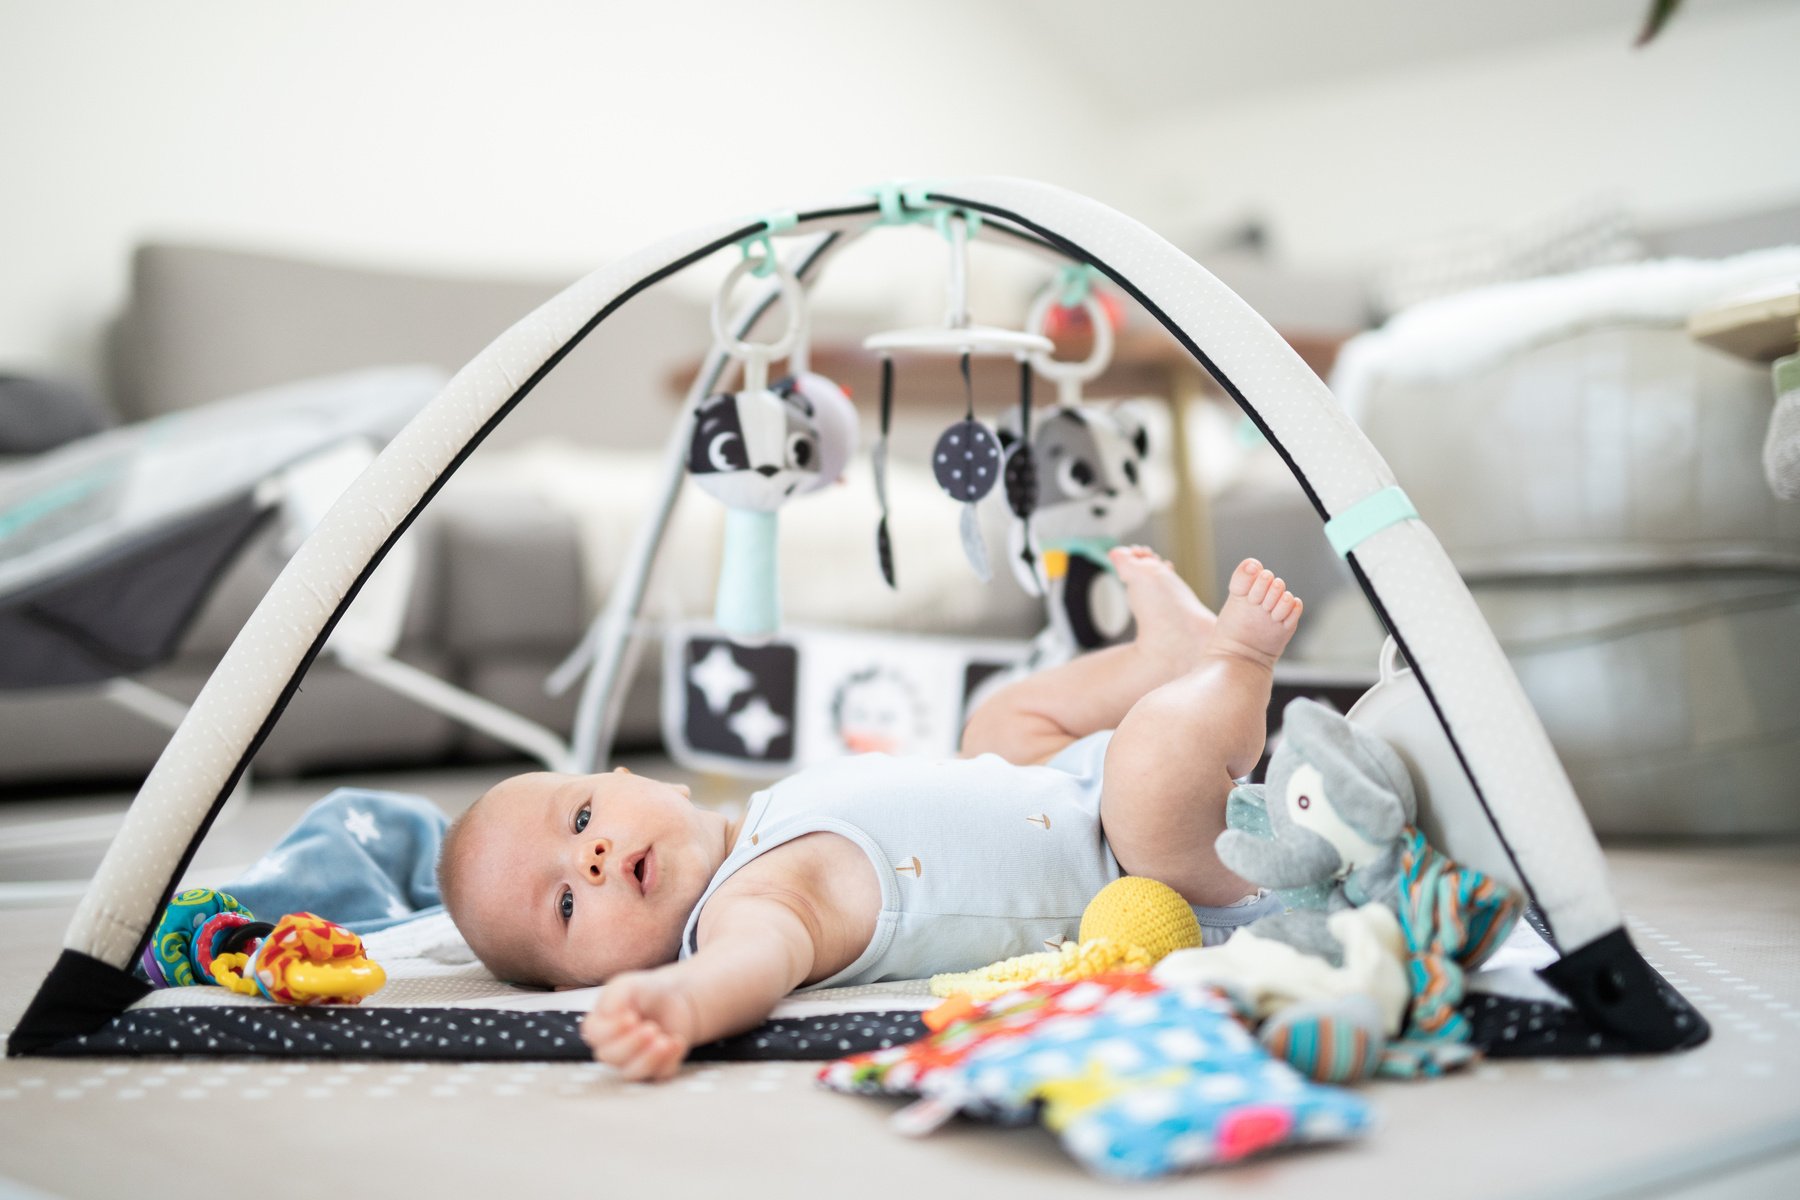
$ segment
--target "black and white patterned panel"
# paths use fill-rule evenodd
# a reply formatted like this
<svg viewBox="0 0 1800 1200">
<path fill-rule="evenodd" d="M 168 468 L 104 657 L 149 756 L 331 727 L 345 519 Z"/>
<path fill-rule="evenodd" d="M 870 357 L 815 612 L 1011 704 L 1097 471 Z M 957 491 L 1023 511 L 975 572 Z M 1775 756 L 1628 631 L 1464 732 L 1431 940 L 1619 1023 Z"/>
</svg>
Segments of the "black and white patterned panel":
<svg viewBox="0 0 1800 1200">
<path fill-rule="evenodd" d="M 97 1033 L 64 1041 L 45 1053 L 57 1056 L 228 1056 L 429 1060 L 586 1060 L 591 1057 L 578 1032 L 582 1014 L 569 1012 L 521 1012 L 436 1008 L 380 1008 L 364 1009 L 241 1007 L 234 1006 L 139 1010 L 125 1013 Z M 855 1052 L 903 1044 L 923 1036 L 925 1029 L 915 1009 L 772 1020 L 745 1034 L 697 1047 L 689 1056 L 693 1061 L 827 1060 Z"/>
</svg>

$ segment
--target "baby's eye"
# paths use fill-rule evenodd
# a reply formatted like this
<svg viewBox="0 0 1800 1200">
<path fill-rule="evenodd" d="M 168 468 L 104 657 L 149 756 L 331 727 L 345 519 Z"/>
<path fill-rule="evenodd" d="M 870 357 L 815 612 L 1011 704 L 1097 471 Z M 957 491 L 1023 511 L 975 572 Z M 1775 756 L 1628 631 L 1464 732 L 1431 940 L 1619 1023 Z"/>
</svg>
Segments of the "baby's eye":
<svg viewBox="0 0 1800 1200">
<path fill-rule="evenodd" d="M 558 901 L 558 913 L 565 923 L 571 919 L 574 908 L 574 896 L 571 890 L 565 889 L 560 895 Z"/>
<path fill-rule="evenodd" d="M 588 824 L 590 818 L 591 804 L 585 804 L 578 810 L 573 822 L 573 828 L 576 833 L 584 831 Z"/>
</svg>

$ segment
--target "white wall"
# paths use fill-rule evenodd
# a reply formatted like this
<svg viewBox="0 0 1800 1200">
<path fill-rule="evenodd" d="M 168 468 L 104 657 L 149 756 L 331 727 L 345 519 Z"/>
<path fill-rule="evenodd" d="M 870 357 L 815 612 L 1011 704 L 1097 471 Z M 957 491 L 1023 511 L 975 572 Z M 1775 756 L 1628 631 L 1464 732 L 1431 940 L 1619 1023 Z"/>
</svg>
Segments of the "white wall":
<svg viewBox="0 0 1800 1200">
<path fill-rule="evenodd" d="M 1800 4 L 1685 10 L 1647 51 L 1628 50 L 1629 27 L 1314 88 L 1271 67 L 1269 88 L 1232 102 L 1123 120 L 1117 102 L 1131 80 L 1099 77 L 1080 49 L 1035 36 L 1013 1 L 918 0 L 901 8 L 823 0 L 313 0 L 303 5 L 217 0 L 0 0 L 0 369 L 60 372 L 97 382 L 99 332 L 122 295 L 130 246 L 147 237 L 180 237 L 414 267 L 569 277 L 654 237 L 730 212 L 752 213 L 895 177 L 1010 172 L 1063 183 L 1113 204 L 1176 238 L 1208 219 L 1267 212 L 1285 259 L 1313 268 L 1365 264 L 1416 237 L 1464 225 L 1517 222 L 1599 193 L 1615 194 L 1653 222 L 1729 213 L 1800 198 L 1794 115 L 1800 111 Z M 916 308 L 935 303 L 936 273 L 918 270 L 919 240 L 899 238 L 859 248 L 825 286 L 841 303 L 873 303 L 906 288 Z M 1122 9 L 1114 39 L 1156 37 L 1156 13 Z M 1216 29 L 1193 70 L 1231 45 L 1231 7 L 1215 5 Z"/>
<path fill-rule="evenodd" d="M 1125 146 L 1145 220 L 1168 231 L 1251 214 L 1267 214 L 1282 258 L 1316 267 L 1369 263 L 1418 239 L 1462 229 L 1518 226 L 1595 198 L 1618 202 L 1648 227 L 1727 216 L 1800 200 L 1800 62 L 1800 5 L 1787 3 L 1679 13 L 1654 43 L 1633 51 L 1630 27 L 1325 86 L 1248 94 L 1236 102 L 1177 112 L 1139 125 Z"/>
<path fill-rule="evenodd" d="M 615 254 L 718 215 L 783 208 L 884 179 L 975 172 L 1023 174 L 1081 186 L 1102 130 L 1083 111 L 1059 70 L 1006 34 L 1004 12 L 922 0 L 898 8 L 809 0 L 624 3 L 583 0 L 313 0 L 301 5 L 232 0 L 0 0 L 0 369 L 60 371 L 95 380 L 98 328 L 122 295 L 129 247 L 146 236 L 183 237 L 404 265 L 573 277 Z"/>
</svg>

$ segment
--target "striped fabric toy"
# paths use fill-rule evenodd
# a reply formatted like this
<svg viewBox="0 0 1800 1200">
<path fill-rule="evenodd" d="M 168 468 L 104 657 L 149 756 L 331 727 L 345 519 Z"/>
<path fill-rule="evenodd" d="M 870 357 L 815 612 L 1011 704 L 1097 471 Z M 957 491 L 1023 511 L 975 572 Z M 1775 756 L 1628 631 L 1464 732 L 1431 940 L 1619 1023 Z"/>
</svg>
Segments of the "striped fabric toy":
<svg viewBox="0 0 1800 1200">
<path fill-rule="evenodd" d="M 1384 1053 L 1379 1074 L 1403 1077 L 1437 1074 L 1472 1057 L 1469 1022 L 1458 1009 L 1466 994 L 1466 973 L 1479 967 L 1504 942 L 1523 906 L 1511 889 L 1480 872 L 1460 865 L 1428 844 L 1420 830 L 1410 827 L 1405 831 L 1397 909 L 1408 950 L 1407 968 L 1413 990 L 1404 1035 Z"/>
</svg>

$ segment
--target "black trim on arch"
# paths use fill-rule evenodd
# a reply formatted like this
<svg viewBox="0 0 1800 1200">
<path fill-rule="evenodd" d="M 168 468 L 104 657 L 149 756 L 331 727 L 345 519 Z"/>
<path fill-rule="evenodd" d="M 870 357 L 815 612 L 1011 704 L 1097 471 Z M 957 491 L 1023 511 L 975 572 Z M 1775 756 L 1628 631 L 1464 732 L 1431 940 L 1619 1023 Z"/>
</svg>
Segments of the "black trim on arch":
<svg viewBox="0 0 1800 1200">
<path fill-rule="evenodd" d="M 716 252 L 768 228 L 766 222 L 758 221 L 717 239 L 657 269 L 620 292 L 539 366 L 488 419 L 445 467 L 365 565 L 302 658 L 258 730 L 246 746 L 171 873 L 163 895 L 172 895 L 202 841 L 251 761 L 280 718 L 336 626 L 375 569 L 450 478 L 502 420 L 606 318 L 644 290 Z M 868 205 L 809 213 L 802 219 L 813 220 L 877 211 L 873 202 Z M 146 923 L 129 958 L 134 961 L 142 952 L 154 928 L 154 918 Z M 835 239 L 825 239 L 799 270 L 803 275 Z M 765 303 L 752 315 L 752 322 L 769 308 Z"/>
</svg>

